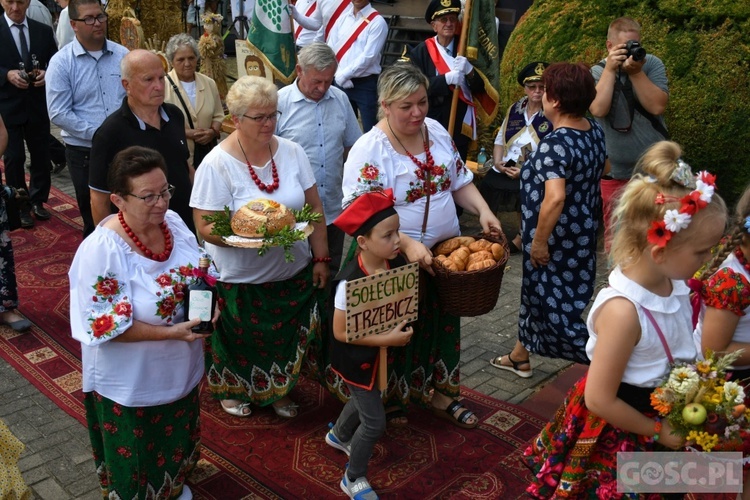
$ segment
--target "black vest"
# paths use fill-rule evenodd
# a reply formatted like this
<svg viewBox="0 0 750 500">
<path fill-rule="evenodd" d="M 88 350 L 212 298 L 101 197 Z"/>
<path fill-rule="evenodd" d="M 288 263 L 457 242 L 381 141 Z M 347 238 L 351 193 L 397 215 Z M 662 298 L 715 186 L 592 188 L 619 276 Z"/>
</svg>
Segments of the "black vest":
<svg viewBox="0 0 750 500">
<path fill-rule="evenodd" d="M 372 389 L 375 381 L 379 347 L 357 345 L 336 340 L 331 327 L 331 368 L 348 383 L 368 390 Z M 340 280 L 351 281 L 365 277 L 365 272 L 360 268 L 358 258 L 353 258 L 338 274 L 334 280 L 332 288 L 334 296 Z M 390 268 L 392 269 L 408 264 L 402 254 L 397 257 L 389 261 Z"/>
</svg>

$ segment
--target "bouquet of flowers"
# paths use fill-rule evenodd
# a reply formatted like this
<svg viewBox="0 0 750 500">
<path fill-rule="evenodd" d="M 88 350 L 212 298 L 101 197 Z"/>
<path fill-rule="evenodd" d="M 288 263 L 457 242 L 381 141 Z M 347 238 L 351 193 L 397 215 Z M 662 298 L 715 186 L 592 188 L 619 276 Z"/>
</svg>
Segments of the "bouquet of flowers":
<svg viewBox="0 0 750 500">
<path fill-rule="evenodd" d="M 750 427 L 750 411 L 744 405 L 745 392 L 741 384 L 726 380 L 726 373 L 741 354 L 741 350 L 718 357 L 713 353 L 709 352 L 705 360 L 689 363 L 676 363 L 668 377 L 651 395 L 651 405 L 662 417 L 666 418 L 676 433 L 686 438 L 687 443 L 705 452 L 716 451 L 732 451 L 741 449 L 744 435 Z"/>
</svg>

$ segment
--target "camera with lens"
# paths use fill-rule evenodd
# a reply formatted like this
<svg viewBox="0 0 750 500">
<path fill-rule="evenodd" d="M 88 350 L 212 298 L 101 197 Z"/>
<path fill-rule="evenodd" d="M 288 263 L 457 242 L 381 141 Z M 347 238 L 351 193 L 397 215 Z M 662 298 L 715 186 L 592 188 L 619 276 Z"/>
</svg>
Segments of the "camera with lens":
<svg viewBox="0 0 750 500">
<path fill-rule="evenodd" d="M 628 40 L 626 43 L 627 56 L 632 58 L 635 61 L 640 61 L 645 58 L 647 53 L 645 49 L 641 46 L 640 42 L 633 40 Z"/>
</svg>

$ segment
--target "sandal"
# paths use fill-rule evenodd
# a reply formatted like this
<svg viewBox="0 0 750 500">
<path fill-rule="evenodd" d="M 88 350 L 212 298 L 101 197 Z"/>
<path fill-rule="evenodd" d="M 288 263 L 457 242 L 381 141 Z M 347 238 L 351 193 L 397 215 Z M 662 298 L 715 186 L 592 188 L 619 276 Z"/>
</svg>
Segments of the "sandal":
<svg viewBox="0 0 750 500">
<path fill-rule="evenodd" d="M 245 402 L 239 402 L 238 404 L 231 406 L 225 406 L 223 401 L 233 401 L 231 400 L 221 400 L 220 403 L 222 409 L 227 413 L 236 417 L 242 418 L 249 417 L 252 412 L 251 408 L 251 403 Z M 247 412 L 244 411 L 247 410 Z"/>
<path fill-rule="evenodd" d="M 490 364 L 495 367 L 504 370 L 510 371 L 523 378 L 529 378 L 533 376 L 533 371 L 531 368 L 524 370 L 520 369 L 520 366 L 526 364 L 530 364 L 529 359 L 518 361 L 511 360 L 510 353 L 506 355 L 496 357 L 490 360 Z M 512 366 L 502 364 L 502 358 L 506 356 Z"/>
<path fill-rule="evenodd" d="M 404 410 L 399 407 L 392 407 L 386 409 L 386 422 L 388 426 L 397 428 L 406 427 L 408 424 L 408 419 Z"/>
<path fill-rule="evenodd" d="M 467 423 L 472 417 L 476 417 L 474 413 L 463 405 L 459 400 L 453 400 L 444 411 L 434 406 L 432 409 L 435 416 L 442 419 L 447 420 L 459 427 L 469 429 L 476 428 L 479 422 L 477 417 L 475 422 L 471 424 Z M 459 413 L 457 413 L 462 410 L 465 410 Z"/>
<path fill-rule="evenodd" d="M 277 416 L 285 418 L 293 418 L 297 416 L 298 412 L 299 405 L 289 400 L 289 402 L 285 404 L 281 405 L 272 404 L 273 409 Z"/>
</svg>

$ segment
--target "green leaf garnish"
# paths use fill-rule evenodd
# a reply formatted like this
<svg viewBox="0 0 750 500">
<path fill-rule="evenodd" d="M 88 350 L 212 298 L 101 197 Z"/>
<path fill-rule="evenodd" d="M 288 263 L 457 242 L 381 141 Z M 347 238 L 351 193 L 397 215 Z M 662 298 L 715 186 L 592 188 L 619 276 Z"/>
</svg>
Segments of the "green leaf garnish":
<svg viewBox="0 0 750 500">
<path fill-rule="evenodd" d="M 277 234 L 271 235 L 268 234 L 265 226 L 260 227 L 264 235 L 262 239 L 262 244 L 257 253 L 262 257 L 271 247 L 280 247 L 284 249 L 285 262 L 294 262 L 294 257 L 291 250 L 296 242 L 306 239 L 305 232 L 297 229 L 293 226 L 283 228 Z M 223 211 L 208 215 L 204 215 L 203 219 L 210 223 L 214 224 L 210 234 L 222 237 L 228 237 L 234 235 L 231 226 L 231 213 L 229 207 L 225 206 Z M 294 216 L 297 223 L 315 223 L 322 221 L 322 214 L 313 211 L 309 204 L 305 204 L 301 210 L 290 209 Z"/>
</svg>

